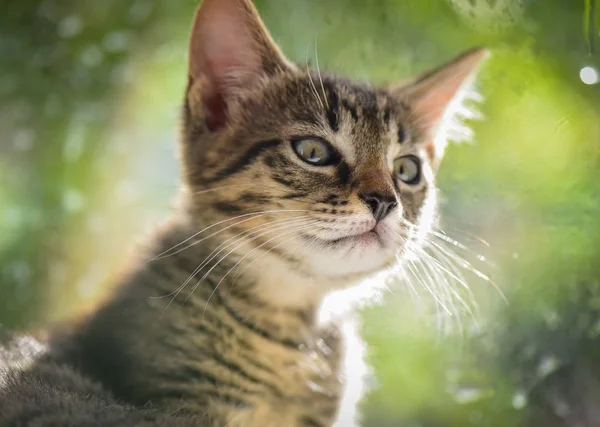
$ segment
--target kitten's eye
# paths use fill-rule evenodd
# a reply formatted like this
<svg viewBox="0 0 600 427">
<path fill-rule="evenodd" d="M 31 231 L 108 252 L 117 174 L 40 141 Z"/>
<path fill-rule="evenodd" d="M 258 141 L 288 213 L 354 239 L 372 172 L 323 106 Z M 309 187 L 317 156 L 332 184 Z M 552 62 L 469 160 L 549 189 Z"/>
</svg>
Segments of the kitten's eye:
<svg viewBox="0 0 600 427">
<path fill-rule="evenodd" d="M 322 141 L 314 139 L 302 139 L 291 142 L 296 153 L 303 161 L 316 166 L 324 166 L 332 164 L 333 158 L 333 153 L 329 145 Z"/>
<path fill-rule="evenodd" d="M 416 157 L 412 156 L 407 156 L 396 159 L 394 163 L 394 172 L 398 179 L 410 185 L 415 185 L 419 183 L 420 179 L 421 171 L 420 162 Z"/>
</svg>

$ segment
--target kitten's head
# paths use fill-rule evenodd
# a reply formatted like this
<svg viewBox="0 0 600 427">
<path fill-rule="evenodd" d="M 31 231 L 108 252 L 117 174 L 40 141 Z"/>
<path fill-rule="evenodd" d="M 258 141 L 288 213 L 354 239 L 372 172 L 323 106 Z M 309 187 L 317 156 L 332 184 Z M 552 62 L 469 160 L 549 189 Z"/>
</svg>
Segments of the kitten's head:
<svg viewBox="0 0 600 427">
<path fill-rule="evenodd" d="M 332 278 L 373 273 L 393 264 L 409 240 L 430 226 L 433 220 L 436 202 L 434 175 L 443 153 L 452 122 L 466 94 L 465 88 L 487 51 L 479 49 L 468 52 L 453 61 L 407 84 L 378 87 L 357 83 L 294 65 L 284 57 L 269 35 L 249 0 L 205 0 L 197 14 L 191 37 L 189 79 L 184 116 L 182 154 L 189 209 L 199 225 L 219 224 L 212 231 L 223 230 L 215 236 L 230 246 L 222 252 L 278 260 L 309 275 Z"/>
</svg>

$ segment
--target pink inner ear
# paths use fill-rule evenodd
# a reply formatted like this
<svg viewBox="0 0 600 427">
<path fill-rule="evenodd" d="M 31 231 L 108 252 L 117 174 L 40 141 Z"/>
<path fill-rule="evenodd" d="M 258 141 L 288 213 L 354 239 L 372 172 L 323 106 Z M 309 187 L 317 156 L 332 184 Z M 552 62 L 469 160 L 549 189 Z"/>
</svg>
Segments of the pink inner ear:
<svg viewBox="0 0 600 427">
<path fill-rule="evenodd" d="M 212 32 L 208 31 L 203 38 L 203 50 L 199 53 L 195 64 L 200 75 L 204 77 L 202 100 L 206 113 L 206 123 L 209 131 L 216 131 L 226 124 L 228 112 L 228 98 L 239 88 L 249 84 L 252 78 L 258 75 L 260 67 L 257 60 L 252 54 L 252 46 L 246 44 L 248 40 L 244 28 L 238 28 L 228 33 Z M 222 22 L 223 29 L 227 29 L 227 22 Z M 220 25 L 216 21 L 213 25 Z"/>
<path fill-rule="evenodd" d="M 214 94 L 205 96 L 203 101 L 206 109 L 206 125 L 209 131 L 214 132 L 221 128 L 225 125 L 227 116 L 227 106 L 224 98 L 221 93 L 217 91 Z"/>
<path fill-rule="evenodd" d="M 236 22 L 233 15 L 232 17 L 222 17 L 204 25 L 201 29 L 201 39 L 198 47 L 198 51 L 194 53 L 192 60 L 196 59 L 190 65 L 194 68 L 191 73 L 204 74 L 212 81 L 227 90 L 228 86 L 243 86 L 251 83 L 244 80 L 261 74 L 261 52 L 250 31 L 246 26 L 245 22 Z"/>
<path fill-rule="evenodd" d="M 204 0 L 197 13 L 191 36 L 189 55 L 189 74 L 193 85 L 199 82 L 200 95 L 197 99 L 202 102 L 209 130 L 217 130 L 227 122 L 228 109 L 231 99 L 238 91 L 251 87 L 263 73 L 263 55 L 269 54 L 269 49 L 274 49 L 266 43 L 269 39 L 255 10 L 248 0 Z M 270 54 L 277 57 L 277 51 Z"/>
<path fill-rule="evenodd" d="M 446 75 L 433 76 L 431 81 L 422 83 L 422 86 L 416 90 L 413 94 L 412 104 L 417 126 L 428 136 L 433 136 L 445 113 L 450 107 L 454 100 L 460 101 L 461 92 L 470 74 L 455 73 L 445 73 Z"/>
<path fill-rule="evenodd" d="M 489 53 L 483 49 L 475 49 L 466 53 L 432 73 L 409 89 L 409 94 L 417 124 L 423 133 L 432 137 L 448 109 L 461 103 L 465 95 L 465 89 L 480 63 Z"/>
<path fill-rule="evenodd" d="M 442 118 L 443 114 L 453 97 L 454 93 L 451 93 L 443 88 L 435 88 L 423 95 L 422 98 L 417 98 L 414 103 L 414 112 L 418 119 L 418 123 L 423 130 L 426 131 L 433 130 Z"/>
</svg>

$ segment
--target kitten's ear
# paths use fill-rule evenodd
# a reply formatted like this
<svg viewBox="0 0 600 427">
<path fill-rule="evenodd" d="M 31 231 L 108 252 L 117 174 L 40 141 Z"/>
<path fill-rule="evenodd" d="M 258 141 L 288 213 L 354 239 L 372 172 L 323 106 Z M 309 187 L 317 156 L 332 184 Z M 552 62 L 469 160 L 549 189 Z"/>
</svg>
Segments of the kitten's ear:
<svg viewBox="0 0 600 427">
<path fill-rule="evenodd" d="M 189 50 L 189 101 L 194 112 L 200 110 L 210 130 L 216 130 L 226 122 L 228 104 L 238 91 L 251 87 L 259 78 L 270 75 L 291 66 L 270 36 L 256 10 L 249 0 L 204 0 L 197 12 L 191 35 Z"/>
<path fill-rule="evenodd" d="M 415 126 L 421 138 L 428 145 L 428 149 L 438 163 L 441 159 L 448 139 L 464 139 L 469 131 L 458 123 L 461 118 L 472 118 L 477 114 L 465 105 L 465 100 L 477 98 L 477 94 L 473 91 L 472 84 L 477 70 L 481 64 L 489 55 L 489 51 L 482 48 L 477 48 L 464 53 L 453 60 L 409 83 L 391 89 L 409 106 L 412 119 L 412 126 Z"/>
</svg>

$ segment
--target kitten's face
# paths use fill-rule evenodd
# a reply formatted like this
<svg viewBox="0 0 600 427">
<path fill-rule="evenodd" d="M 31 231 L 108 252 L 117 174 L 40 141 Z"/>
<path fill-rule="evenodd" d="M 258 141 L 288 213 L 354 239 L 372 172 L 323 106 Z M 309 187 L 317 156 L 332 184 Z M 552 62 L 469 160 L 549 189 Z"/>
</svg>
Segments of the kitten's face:
<svg viewBox="0 0 600 427">
<path fill-rule="evenodd" d="M 193 214 L 205 226 L 220 222 L 218 238 L 239 257 L 274 257 L 309 275 L 331 277 L 373 273 L 393 263 L 417 230 L 427 229 L 433 220 L 435 203 L 434 172 L 446 142 L 436 134 L 449 104 L 482 54 L 471 53 L 413 84 L 390 90 L 374 88 L 299 69 L 285 60 L 266 32 L 250 3 L 245 0 L 206 0 L 198 14 L 192 37 L 189 87 L 185 112 L 183 154 L 185 177 L 189 189 Z"/>
<path fill-rule="evenodd" d="M 423 214 L 424 206 L 431 210 L 435 198 L 432 179 L 431 153 L 426 151 L 410 121 L 410 111 L 387 92 L 324 77 L 322 87 L 319 77 L 298 70 L 266 81 L 235 106 L 228 128 L 210 142 L 188 141 L 190 149 L 185 157 L 194 191 L 223 187 L 219 190 L 202 193 L 195 199 L 200 212 L 210 212 L 211 221 L 217 221 L 242 215 L 239 220 L 244 222 L 230 230 L 237 232 L 248 231 L 255 240 L 246 246 L 252 248 L 263 245 L 258 251 L 272 249 L 271 255 L 281 254 L 315 275 L 342 275 L 375 271 L 394 261 L 408 235 L 408 224 L 420 224 L 431 221 L 431 217 Z M 259 224 L 274 224 L 261 235 Z M 253 220 L 250 213 L 268 212 Z M 314 92 L 311 81 L 318 85 Z"/>
</svg>

